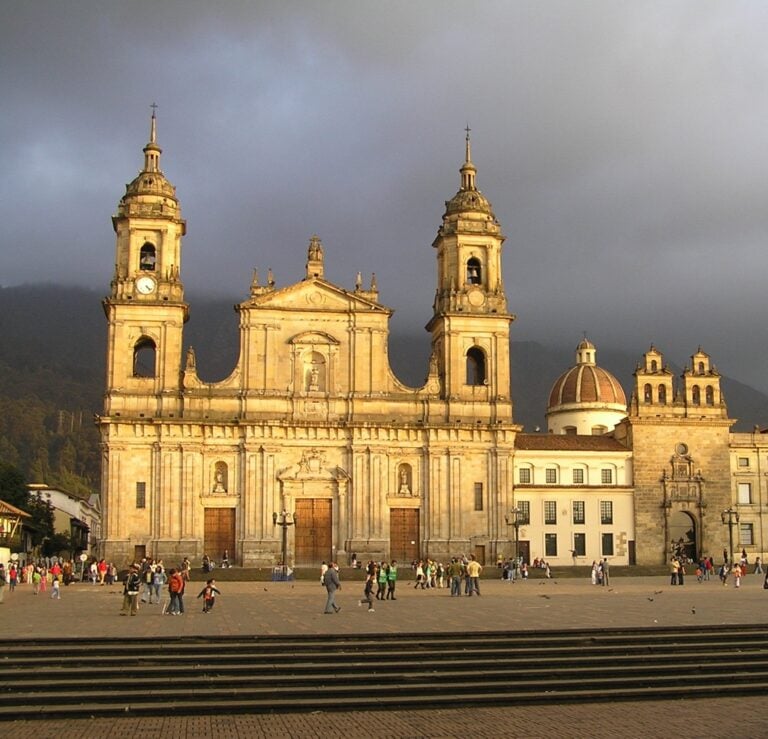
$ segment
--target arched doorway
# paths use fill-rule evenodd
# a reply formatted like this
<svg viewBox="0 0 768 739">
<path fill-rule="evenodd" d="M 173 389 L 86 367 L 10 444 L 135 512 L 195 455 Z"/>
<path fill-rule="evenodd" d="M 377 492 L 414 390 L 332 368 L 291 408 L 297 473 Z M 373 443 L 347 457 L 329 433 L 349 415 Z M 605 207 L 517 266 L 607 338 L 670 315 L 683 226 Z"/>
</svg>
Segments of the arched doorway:
<svg viewBox="0 0 768 739">
<path fill-rule="evenodd" d="M 696 521 L 692 515 L 685 511 L 679 510 L 671 513 L 669 519 L 669 546 L 672 555 L 689 559 L 693 561 L 697 561 L 698 555 Z"/>
</svg>

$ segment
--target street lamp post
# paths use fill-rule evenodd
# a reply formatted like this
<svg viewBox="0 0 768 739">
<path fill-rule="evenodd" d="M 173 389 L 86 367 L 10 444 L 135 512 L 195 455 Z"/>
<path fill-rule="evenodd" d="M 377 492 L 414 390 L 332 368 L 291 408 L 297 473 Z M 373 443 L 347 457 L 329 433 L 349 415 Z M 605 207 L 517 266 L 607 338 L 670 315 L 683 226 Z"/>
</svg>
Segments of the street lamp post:
<svg viewBox="0 0 768 739">
<path fill-rule="evenodd" d="M 287 580 L 287 531 L 288 527 L 296 524 L 296 515 L 283 510 L 280 514 L 273 512 L 273 525 L 282 527 L 282 550 L 281 559 L 282 579 Z"/>
<path fill-rule="evenodd" d="M 511 520 L 509 516 L 505 516 L 505 521 L 508 526 L 513 526 L 515 533 L 515 548 L 514 552 L 515 558 L 515 572 L 518 566 L 519 552 L 519 529 L 520 523 L 519 518 L 521 511 L 519 508 L 515 507 L 510 512 Z"/>
<path fill-rule="evenodd" d="M 738 510 L 729 505 L 729 508 L 721 512 L 721 519 L 723 523 L 728 525 L 729 533 L 729 554 L 730 556 L 729 565 L 733 566 L 734 558 L 733 528 L 734 524 L 738 524 L 740 517 Z"/>
</svg>

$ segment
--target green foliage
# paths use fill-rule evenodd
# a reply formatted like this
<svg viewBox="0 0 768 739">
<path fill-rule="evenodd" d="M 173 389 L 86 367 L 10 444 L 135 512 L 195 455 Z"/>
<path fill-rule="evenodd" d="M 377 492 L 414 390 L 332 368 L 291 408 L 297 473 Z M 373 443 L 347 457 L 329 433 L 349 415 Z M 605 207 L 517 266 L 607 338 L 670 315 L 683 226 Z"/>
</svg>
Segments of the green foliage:
<svg viewBox="0 0 768 739">
<path fill-rule="evenodd" d="M 32 544 L 37 547 L 54 536 L 54 513 L 51 504 L 39 494 L 33 495 L 29 495 L 26 510 L 31 514 L 31 521 L 28 522 L 28 526 L 33 530 L 32 539 Z"/>
<path fill-rule="evenodd" d="M 16 466 L 0 460 L 0 499 L 16 507 L 26 511 L 28 510 L 29 494 L 26 481 L 20 470 Z"/>
<path fill-rule="evenodd" d="M 57 556 L 62 555 L 71 560 L 74 553 L 70 534 L 66 533 L 54 533 L 49 539 L 44 542 L 42 552 L 44 556 Z"/>
</svg>

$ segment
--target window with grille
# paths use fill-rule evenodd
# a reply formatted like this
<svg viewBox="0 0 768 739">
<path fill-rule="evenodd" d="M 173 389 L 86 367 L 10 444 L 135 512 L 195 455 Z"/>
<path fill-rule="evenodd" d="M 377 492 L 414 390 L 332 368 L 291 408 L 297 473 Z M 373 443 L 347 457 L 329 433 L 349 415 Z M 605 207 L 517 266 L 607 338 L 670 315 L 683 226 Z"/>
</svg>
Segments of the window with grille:
<svg viewBox="0 0 768 739">
<path fill-rule="evenodd" d="M 572 469 L 573 479 L 573 484 L 584 484 L 584 469 Z"/>
<path fill-rule="evenodd" d="M 546 533 L 545 536 L 545 555 L 549 557 L 553 557 L 557 556 L 557 534 L 551 533 Z"/>
<path fill-rule="evenodd" d="M 136 508 L 141 509 L 146 508 L 146 482 L 136 482 Z"/>
<path fill-rule="evenodd" d="M 601 470 L 601 484 L 613 484 L 613 470 L 609 468 L 605 468 Z"/>
<path fill-rule="evenodd" d="M 584 501 L 573 501 L 572 508 L 573 506 L 573 524 L 585 524 L 585 505 Z"/>
<path fill-rule="evenodd" d="M 754 544 L 753 523 L 740 523 L 740 542 L 742 546 L 750 546 Z"/>
<path fill-rule="evenodd" d="M 601 536 L 602 547 L 601 545 L 602 552 L 602 556 L 613 556 L 614 552 L 613 537 L 613 533 L 603 533 Z"/>
<path fill-rule="evenodd" d="M 751 483 L 738 483 L 738 504 L 752 504 L 751 487 Z"/>
<path fill-rule="evenodd" d="M 557 518 L 556 501 L 544 501 L 544 523 L 550 525 L 557 524 Z"/>
<path fill-rule="evenodd" d="M 574 533 L 574 556 L 586 556 L 586 533 Z"/>
<path fill-rule="evenodd" d="M 600 512 L 601 524 L 613 524 L 613 510 L 612 501 L 600 501 Z"/>
<path fill-rule="evenodd" d="M 519 484 L 531 484 L 531 468 L 520 468 L 519 471 Z"/>
<path fill-rule="evenodd" d="M 548 484 L 557 484 L 557 470 L 554 468 L 547 468 L 545 471 L 545 482 Z"/>
<path fill-rule="evenodd" d="M 518 511 L 517 520 L 520 525 L 530 525 L 530 501 L 516 501 L 516 507 Z"/>
</svg>

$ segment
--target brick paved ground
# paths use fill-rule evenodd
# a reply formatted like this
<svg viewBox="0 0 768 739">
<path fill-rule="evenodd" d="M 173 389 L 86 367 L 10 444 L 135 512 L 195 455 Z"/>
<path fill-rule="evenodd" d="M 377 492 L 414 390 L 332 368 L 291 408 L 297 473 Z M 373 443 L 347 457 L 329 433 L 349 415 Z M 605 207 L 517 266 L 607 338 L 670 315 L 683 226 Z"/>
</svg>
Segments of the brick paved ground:
<svg viewBox="0 0 768 739">
<path fill-rule="evenodd" d="M 52 601 L 46 593 L 33 597 L 30 586 L 20 586 L 15 593 L 5 592 L 5 602 L 0 608 L 0 622 L 6 637 L 51 637 L 150 636 L 240 634 L 352 633 L 459 632 L 472 629 L 489 630 L 704 624 L 734 624 L 763 622 L 768 604 L 768 591 L 762 590 L 762 578 L 749 575 L 741 589 L 724 588 L 716 581 L 698 583 L 691 577 L 684 586 L 671 587 L 663 578 L 614 578 L 610 587 L 596 587 L 579 580 L 534 581 L 511 584 L 484 578 L 481 598 L 451 598 L 446 590 L 416 591 L 408 581 L 399 583 L 397 602 L 376 602 L 375 614 L 355 606 L 362 586 L 356 582 L 343 589 L 337 599 L 343 610 L 337 615 L 323 615 L 324 589 L 317 583 L 224 583 L 214 613 L 204 615 L 195 596 L 202 584 L 201 577 L 187 589 L 187 613 L 180 617 L 161 616 L 159 605 L 143 606 L 136 617 L 120 617 L 121 589 L 80 584 L 62 589 L 62 601 Z M 9 737 L 105 737 L 119 733 L 140 737 L 366 737 L 663 737 L 673 734 L 690 737 L 768 737 L 768 706 L 763 698 L 740 698 L 724 685 L 722 698 L 680 701 L 443 710 L 401 711 L 260 716 L 144 717 L 49 722 L 25 721 L 0 724 L 0 732 Z M 445 686 L 459 696 L 472 685 Z"/>
</svg>

